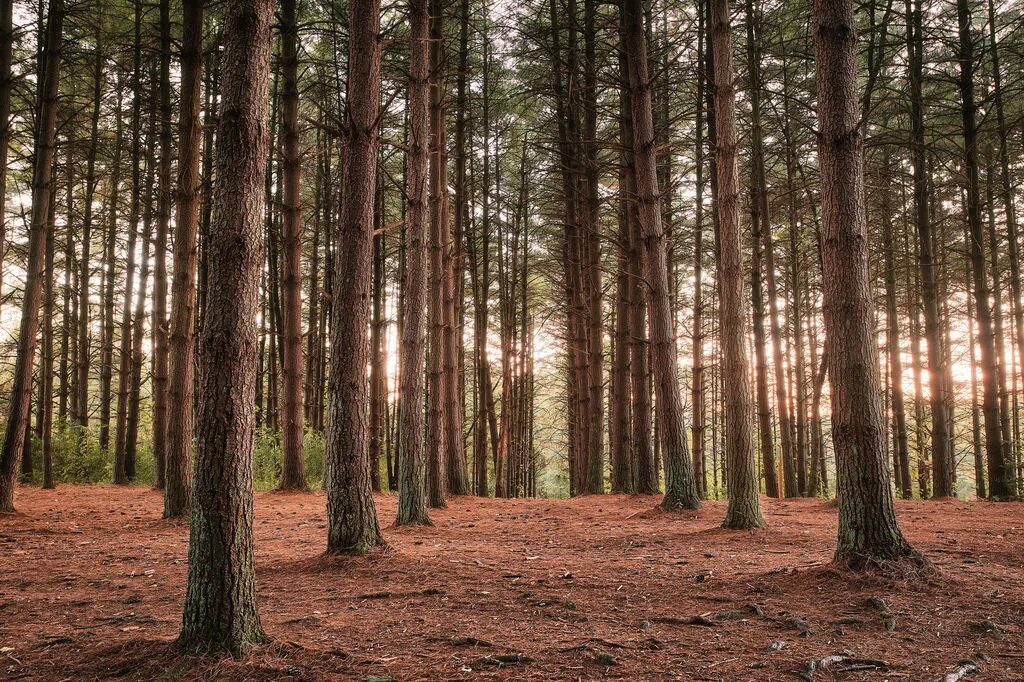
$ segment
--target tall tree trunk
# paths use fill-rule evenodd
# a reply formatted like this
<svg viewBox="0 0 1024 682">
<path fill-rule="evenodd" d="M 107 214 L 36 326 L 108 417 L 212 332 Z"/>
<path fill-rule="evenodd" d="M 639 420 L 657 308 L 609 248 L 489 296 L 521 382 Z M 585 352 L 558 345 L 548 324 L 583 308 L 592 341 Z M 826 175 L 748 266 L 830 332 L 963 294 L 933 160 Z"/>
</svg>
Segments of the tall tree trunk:
<svg viewBox="0 0 1024 682">
<path fill-rule="evenodd" d="M 704 118 L 707 86 L 705 69 L 698 67 L 695 133 L 696 138 L 695 145 L 695 207 L 693 273 L 691 405 L 692 413 L 691 436 L 694 473 L 699 495 L 703 499 L 707 498 L 707 479 L 705 461 L 705 405 L 704 346 L 705 340 L 703 328 L 704 301 L 703 294 L 704 224 L 704 174 L 705 158 L 704 135 Z M 706 3 L 701 1 L 698 11 L 698 36 L 697 63 L 703 67 L 707 50 Z"/>
<path fill-rule="evenodd" d="M 79 443 L 84 437 L 89 421 L 90 322 L 91 274 L 91 246 L 94 217 L 94 201 L 96 188 L 98 184 L 96 169 L 99 140 L 99 129 L 104 81 L 104 57 L 101 26 L 97 23 L 95 33 L 91 131 L 86 163 L 86 180 L 81 235 L 81 247 L 79 257 L 78 298 L 78 356 L 76 384 L 77 412 L 73 417 L 80 428 L 78 435 Z"/>
<path fill-rule="evenodd" d="M 0 455 L 0 512 L 14 511 L 14 492 L 30 409 L 32 382 L 44 272 L 52 175 L 57 112 L 58 86 L 63 43 L 64 0 L 50 0 L 44 49 L 42 79 L 34 154 L 32 208 L 26 280 L 16 357 L 2 451 Z"/>
<path fill-rule="evenodd" d="M 167 387 L 167 439 L 165 468 L 166 478 L 164 517 L 171 518 L 188 514 L 191 500 L 191 454 L 193 438 L 194 336 L 197 268 L 198 264 L 197 235 L 199 225 L 202 182 L 200 175 L 202 140 L 203 5 L 205 0 L 185 0 L 183 7 L 183 36 L 181 52 L 181 88 L 178 130 L 178 166 L 176 186 L 176 218 L 174 236 L 172 303 L 168 343 L 170 369 Z"/>
<path fill-rule="evenodd" d="M 256 607 L 253 532 L 252 458 L 255 430 L 255 399 L 259 275 L 263 262 L 261 204 L 263 200 L 262 181 L 269 154 L 268 112 L 273 0 L 227 0 L 224 18 L 220 122 L 217 137 L 215 192 L 209 245 L 210 275 L 207 307 L 198 355 L 200 401 L 197 425 L 197 462 L 194 487 L 187 584 L 182 629 L 176 644 L 187 652 L 230 651 L 235 657 L 243 654 L 250 644 L 265 641 Z"/>
<path fill-rule="evenodd" d="M 426 454 L 428 458 L 427 477 L 429 503 L 431 507 L 445 508 L 446 484 L 445 459 L 447 443 L 445 404 L 444 339 L 445 313 L 444 309 L 445 267 L 444 253 L 448 239 L 447 217 L 446 136 L 446 111 L 443 99 L 446 64 L 444 52 L 444 0 L 429 0 L 430 65 L 429 78 L 429 269 L 427 316 L 429 331 L 427 357 L 427 373 Z"/>
<path fill-rule="evenodd" d="M 989 43 L 988 48 L 991 64 L 993 98 L 996 112 L 997 133 L 1000 176 L 1000 197 L 1003 205 L 1007 236 L 1010 275 L 1011 307 L 1017 357 L 1024 364 L 1024 301 L 1022 295 L 1017 215 L 1010 169 L 1009 132 L 1004 105 L 999 46 L 994 0 L 988 0 Z M 1004 454 L 1008 465 L 1014 460 L 1011 449 Z M 1017 491 L 1019 495 L 1021 482 L 1018 470 Z M 1017 391 L 1013 390 L 1013 395 L 1016 402 Z M 1012 412 L 1017 416 L 1017 409 Z"/>
<path fill-rule="evenodd" d="M 656 175 L 653 120 L 641 0 L 625 0 L 626 6 L 624 30 L 630 70 L 630 82 L 634 128 L 633 144 L 638 222 L 643 238 L 643 272 L 649 288 L 648 308 L 651 338 L 651 359 L 657 403 L 658 429 L 664 451 L 666 490 L 663 506 L 667 509 L 697 509 L 700 503 L 688 450 L 677 370 L 678 361 L 673 333 L 665 238 L 659 206 L 660 198 Z"/>
<path fill-rule="evenodd" d="M 445 409 L 447 422 L 446 461 L 448 491 L 454 495 L 470 494 L 470 485 L 467 473 L 467 461 L 464 435 L 465 385 L 461 354 L 464 328 L 464 244 L 468 201 L 466 177 L 466 161 L 467 147 L 466 132 L 468 97 L 469 18 L 470 9 L 468 0 L 460 0 L 459 16 L 460 21 L 455 136 L 455 191 L 449 278 L 446 295 L 448 317 L 445 334 L 446 355 L 445 362 L 446 386 Z"/>
<path fill-rule="evenodd" d="M 912 495 L 903 386 L 903 367 L 900 340 L 898 306 L 897 301 L 895 256 L 896 242 L 894 238 L 892 209 L 890 197 L 892 192 L 891 179 L 892 170 L 889 150 L 887 149 L 882 171 L 881 194 L 881 217 L 883 224 L 882 247 L 884 251 L 884 270 L 886 313 L 886 336 L 890 375 L 890 386 L 893 416 L 893 427 L 894 449 L 893 466 L 896 486 L 904 499 L 911 499 Z"/>
<path fill-rule="evenodd" d="M 280 0 L 280 10 L 282 94 L 281 99 L 282 199 L 282 270 L 283 320 L 282 337 L 283 355 L 282 396 L 283 464 L 280 485 L 281 489 L 305 489 L 305 465 L 303 451 L 304 420 L 303 397 L 302 303 L 301 299 L 302 277 L 302 219 L 301 178 L 302 158 L 299 135 L 298 26 L 296 15 L 296 0 Z"/>
<path fill-rule="evenodd" d="M 630 493 L 635 489 L 636 477 L 631 440 L 631 422 L 630 359 L 631 355 L 630 318 L 631 296 L 634 285 L 630 278 L 630 264 L 629 241 L 633 227 L 632 187 L 632 134 L 631 123 L 632 109 L 628 84 L 629 70 L 625 45 L 620 32 L 618 56 L 620 82 L 619 91 L 619 189 L 618 234 L 614 331 L 609 432 L 610 458 L 612 467 L 611 492 Z M 624 7 L 619 5 L 620 22 L 625 22 Z"/>
<path fill-rule="evenodd" d="M 367 332 L 371 310 L 370 291 L 374 238 L 374 199 L 376 187 L 381 49 L 379 40 L 380 0 L 355 0 L 349 3 L 348 137 L 343 199 L 337 243 L 345 245 L 336 252 L 338 277 L 334 284 L 335 295 L 333 299 L 326 453 L 330 475 L 328 489 L 328 553 L 363 553 L 384 545 L 372 492 L 370 446 L 371 434 L 366 420 L 367 394 L 366 368 L 370 350 Z"/>
<path fill-rule="evenodd" d="M 170 72 L 171 65 L 170 0 L 160 0 L 159 128 L 158 197 L 153 271 L 154 281 L 151 308 L 152 360 L 152 443 L 155 462 L 166 471 L 169 462 L 167 442 L 167 391 L 169 363 L 167 301 L 167 273 L 166 262 L 172 203 L 172 139 L 171 122 L 172 114 Z"/>
<path fill-rule="evenodd" d="M 15 38 L 13 23 L 14 0 L 0 0 L 0 188 L 4 188 L 0 193 L 0 300 L 2 300 L 2 288 L 4 268 L 3 257 L 6 252 L 7 225 L 6 214 L 7 161 L 11 135 L 11 96 L 13 88 L 12 64 L 13 48 Z"/>
<path fill-rule="evenodd" d="M 950 428 L 945 407 L 945 394 L 942 338 L 939 316 L 937 265 L 933 247 L 933 228 L 929 211 L 927 173 L 927 150 L 925 140 L 923 95 L 923 56 L 922 18 L 921 0 L 906 0 L 907 27 L 907 44 L 909 53 L 911 120 L 911 141 L 914 191 L 915 219 L 918 235 L 918 255 L 921 272 L 922 298 L 925 322 L 925 337 L 927 341 L 928 367 L 932 421 L 932 452 L 934 491 L 935 497 L 944 497 L 953 494 L 952 483 L 948 474 L 951 455 L 948 446 Z"/>
<path fill-rule="evenodd" d="M 718 246 L 719 314 L 721 334 L 725 410 L 729 505 L 723 526 L 735 529 L 757 528 L 765 525 L 760 506 L 750 416 L 752 412 L 749 372 L 747 364 L 744 301 L 736 155 L 735 98 L 733 63 L 733 43 L 728 0 L 711 0 L 711 44 L 714 52 L 715 162 L 717 178 L 716 210 L 718 214 Z"/>
<path fill-rule="evenodd" d="M 126 277 L 121 314 L 116 418 L 115 425 L 115 444 L 113 478 L 115 485 L 128 483 L 126 452 L 126 441 L 130 380 L 133 371 L 132 344 L 132 308 L 137 264 L 135 253 L 139 230 L 139 219 L 142 195 L 142 166 L 141 149 L 142 127 L 142 88 L 141 79 L 142 57 L 142 0 L 134 0 L 134 30 L 132 76 L 131 151 L 131 204 L 129 208 Z"/>
<path fill-rule="evenodd" d="M 980 192 L 978 176 L 976 105 L 974 99 L 974 63 L 970 8 L 967 0 L 957 0 L 960 74 L 959 85 L 964 143 L 963 165 L 966 176 L 966 216 L 970 237 L 970 251 L 982 376 L 982 411 L 984 422 L 990 496 L 995 499 L 1008 498 L 1014 494 L 1013 472 L 1004 450 L 1000 425 L 998 387 L 998 362 L 995 345 L 984 250 L 984 230 L 982 222 Z M 937 458 L 933 457 L 933 473 L 943 468 Z M 952 494 L 952 489 L 940 492 L 936 478 L 935 495 Z"/>
<path fill-rule="evenodd" d="M 885 456 L 885 427 L 881 410 L 881 395 L 869 285 L 866 214 L 864 201 L 863 148 L 857 81 L 857 39 L 853 0 L 816 0 L 813 12 L 818 93 L 819 148 L 822 208 L 822 255 L 825 272 L 832 273 L 823 282 L 823 307 L 831 391 L 833 438 L 836 453 L 839 511 L 838 542 L 834 561 L 857 569 L 884 562 L 908 559 L 922 564 L 925 560 L 906 541 L 896 519 L 890 476 Z"/>
<path fill-rule="evenodd" d="M 122 107 L 123 102 L 121 82 L 119 78 L 117 86 L 115 120 L 115 146 L 107 200 L 108 206 L 107 226 L 104 255 L 103 324 L 100 367 L 100 419 L 99 444 L 101 449 L 108 451 L 110 442 L 111 398 L 112 389 L 115 315 L 116 253 L 118 227 L 122 147 L 124 141 Z"/>
<path fill-rule="evenodd" d="M 426 288 L 426 235 L 428 202 L 430 93 L 429 75 L 430 71 L 429 0 L 409 0 L 410 44 L 410 66 L 408 104 L 409 116 L 408 164 L 406 225 L 407 249 L 399 389 L 402 399 L 399 409 L 400 449 L 398 524 L 428 524 L 426 481 L 423 434 L 424 389 L 423 385 L 425 333 L 424 316 L 424 300 Z"/>
</svg>

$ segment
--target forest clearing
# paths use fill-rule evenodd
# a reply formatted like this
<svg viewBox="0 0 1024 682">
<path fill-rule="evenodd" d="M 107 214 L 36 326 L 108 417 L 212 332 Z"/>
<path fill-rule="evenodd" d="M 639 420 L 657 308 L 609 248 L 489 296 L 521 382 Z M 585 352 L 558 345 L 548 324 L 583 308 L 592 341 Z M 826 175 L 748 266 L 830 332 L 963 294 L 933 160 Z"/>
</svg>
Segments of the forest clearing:
<svg viewBox="0 0 1024 682">
<path fill-rule="evenodd" d="M 659 510 L 657 496 L 589 496 L 568 500 L 488 500 L 464 497 L 433 513 L 435 527 L 387 527 L 383 531 L 391 550 L 368 558 L 323 557 L 324 495 L 271 492 L 256 495 L 256 589 L 270 643 L 245 659 L 178 657 L 169 648 L 179 628 L 186 559 L 186 525 L 161 519 L 158 491 L 97 486 L 25 493 L 22 514 L 2 520 L 0 565 L 0 640 L 12 648 L 0 665 L 3 679 L 174 679 L 303 680 L 574 679 L 799 680 L 810 662 L 841 653 L 886 665 L 843 674 L 819 671 L 814 680 L 938 680 L 966 658 L 981 666 L 975 680 L 1024 680 L 1024 589 L 1019 582 L 1023 528 L 1020 504 L 900 501 L 899 517 L 912 542 L 929 556 L 941 573 L 925 583 L 880 575 L 856 577 L 828 567 L 837 516 L 834 506 L 823 500 L 771 500 L 763 505 L 769 529 L 738 533 L 720 528 L 724 503 L 708 503 L 698 512 L 671 514 Z M 395 497 L 377 498 L 382 518 L 395 515 Z"/>
</svg>

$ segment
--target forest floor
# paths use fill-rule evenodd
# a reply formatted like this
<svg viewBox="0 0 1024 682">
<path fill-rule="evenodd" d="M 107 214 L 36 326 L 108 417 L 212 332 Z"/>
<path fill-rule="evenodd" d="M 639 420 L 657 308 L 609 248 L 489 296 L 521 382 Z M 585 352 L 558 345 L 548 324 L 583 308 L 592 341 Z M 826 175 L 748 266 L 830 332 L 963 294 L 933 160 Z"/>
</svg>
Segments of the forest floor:
<svg viewBox="0 0 1024 682">
<path fill-rule="evenodd" d="M 161 494 L 148 489 L 98 486 L 18 490 L 18 514 L 0 516 L 0 680 L 108 679 L 369 680 L 511 679 L 562 680 L 609 678 L 641 680 L 935 680 L 969 657 L 983 669 L 969 680 L 1024 680 L 1024 504 L 949 501 L 897 503 L 907 535 L 940 569 L 929 581 L 853 576 L 828 567 L 836 528 L 836 507 L 819 500 L 763 500 L 769 529 L 749 533 L 722 530 L 725 502 L 708 502 L 699 513 L 666 514 L 655 509 L 658 497 L 606 496 L 564 500 L 453 499 L 448 509 L 432 511 L 434 527 L 391 528 L 396 498 L 381 495 L 377 503 L 391 551 L 361 558 L 324 559 L 325 501 L 323 494 L 256 494 L 256 550 L 259 610 L 272 644 L 257 647 L 247 659 L 178 657 L 169 648 L 179 626 L 186 571 L 187 524 L 161 520 Z M 842 653 L 886 663 L 886 669 L 847 663 L 809 674 L 807 662 Z"/>
</svg>

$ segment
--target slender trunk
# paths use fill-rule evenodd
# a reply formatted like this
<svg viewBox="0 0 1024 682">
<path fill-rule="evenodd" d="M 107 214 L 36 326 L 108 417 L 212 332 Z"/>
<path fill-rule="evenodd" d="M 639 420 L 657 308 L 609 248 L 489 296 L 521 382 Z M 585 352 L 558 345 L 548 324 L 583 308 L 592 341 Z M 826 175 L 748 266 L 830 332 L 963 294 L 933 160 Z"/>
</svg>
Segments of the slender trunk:
<svg viewBox="0 0 1024 682">
<path fill-rule="evenodd" d="M 160 0 L 159 129 L 158 196 L 154 253 L 154 282 L 151 307 L 152 361 L 152 443 L 155 461 L 165 470 L 169 462 L 167 442 L 167 423 L 168 401 L 167 390 L 169 365 L 167 301 L 167 271 L 166 262 L 173 193 L 172 186 L 172 148 L 173 140 L 171 126 L 172 112 L 170 74 L 171 65 L 170 0 Z"/>
<path fill-rule="evenodd" d="M 718 259 L 719 315 L 721 334 L 726 431 L 726 458 L 728 465 L 729 506 L 723 526 L 735 529 L 756 528 L 766 525 L 759 506 L 758 487 L 750 418 L 752 411 L 746 344 L 744 301 L 736 155 L 735 92 L 733 66 L 733 43 L 728 0 L 711 0 L 711 45 L 714 53 L 713 72 L 716 140 L 714 145 L 716 157 L 717 189 L 715 208 L 718 214 Z M 754 214 L 752 222 L 759 222 Z"/>
<path fill-rule="evenodd" d="M 29 421 L 33 369 L 39 323 L 39 311 L 42 295 L 48 225 L 57 112 L 58 89 L 63 43 L 64 0 L 50 0 L 41 77 L 39 115 L 35 142 L 32 193 L 32 207 L 25 289 L 12 384 L 2 451 L 0 455 L 0 512 L 14 511 L 14 492 L 18 467 L 25 442 L 26 425 Z"/>
<path fill-rule="evenodd" d="M 103 326 L 100 367 L 100 420 L 99 443 L 101 449 L 108 450 L 110 442 L 111 398 L 113 371 L 113 365 L 115 314 L 116 252 L 118 228 L 121 166 L 121 152 L 123 143 L 122 92 L 120 79 L 117 86 L 115 120 L 115 149 L 113 157 L 109 188 L 107 226 L 104 255 Z"/>
<path fill-rule="evenodd" d="M 170 369 L 167 387 L 167 407 L 164 518 L 171 518 L 188 514 L 191 500 L 191 469 L 193 432 L 194 343 L 196 287 L 198 260 L 197 242 L 202 186 L 200 175 L 202 143 L 202 37 L 204 0 L 185 0 L 184 5 L 181 57 L 181 75 L 180 116 L 178 126 L 178 168 L 176 182 L 176 219 L 174 233 L 172 308 L 169 326 L 168 348 Z"/>
<path fill-rule="evenodd" d="M 964 147 L 963 165 L 966 177 L 966 216 L 970 239 L 970 251 L 982 376 L 982 404 L 990 496 L 996 499 L 1014 496 L 1013 472 L 1003 447 L 999 413 L 998 368 L 984 250 L 984 236 L 978 175 L 976 104 L 974 100 L 974 61 L 971 29 L 971 15 L 967 0 L 957 0 L 957 9 L 959 33 L 960 91 Z M 933 473 L 937 476 L 941 467 L 939 458 L 933 458 Z M 952 494 L 953 490 L 940 491 L 936 478 L 935 495 Z"/>
<path fill-rule="evenodd" d="M 303 377 L 304 371 L 302 343 L 302 219 L 301 180 L 302 158 L 299 135 L 298 44 L 298 27 L 296 15 L 296 0 L 280 0 L 280 12 L 282 92 L 281 96 L 282 204 L 282 340 L 283 359 L 281 420 L 283 433 L 283 462 L 280 489 L 306 489 L 305 464 L 303 452 L 304 418 L 303 411 Z"/>
<path fill-rule="evenodd" d="M 426 284 L 426 235 L 428 202 L 430 91 L 429 0 L 409 0 L 410 44 L 410 65 L 408 102 L 409 122 L 406 230 L 407 243 L 403 321 L 399 387 L 402 398 L 399 418 L 401 460 L 399 478 L 398 524 L 428 524 L 426 480 L 423 435 L 424 389 L 423 385 L 425 336 L 424 311 Z"/>
</svg>

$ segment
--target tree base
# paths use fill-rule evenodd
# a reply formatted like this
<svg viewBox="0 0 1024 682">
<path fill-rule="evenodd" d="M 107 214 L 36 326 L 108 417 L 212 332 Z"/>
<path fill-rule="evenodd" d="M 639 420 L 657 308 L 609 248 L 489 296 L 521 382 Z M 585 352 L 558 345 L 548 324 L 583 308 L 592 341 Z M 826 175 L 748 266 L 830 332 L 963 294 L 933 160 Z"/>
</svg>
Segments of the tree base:
<svg viewBox="0 0 1024 682">
<path fill-rule="evenodd" d="M 187 632 L 183 629 L 177 640 L 172 645 L 172 650 L 179 654 L 202 656 L 217 655 L 226 653 L 237 659 L 241 659 L 248 655 L 254 646 L 270 643 L 270 639 L 261 629 L 243 634 L 237 633 L 227 637 L 220 636 L 202 629 Z"/>
<path fill-rule="evenodd" d="M 679 496 L 666 494 L 660 506 L 665 511 L 671 512 L 680 511 L 695 511 L 700 509 L 700 499 L 695 496 Z"/>
<path fill-rule="evenodd" d="M 889 552 L 879 553 L 855 552 L 837 552 L 830 564 L 831 568 L 860 574 L 873 575 L 902 580 L 912 580 L 933 577 L 939 574 L 937 567 L 921 553 L 909 546 Z"/>
</svg>

